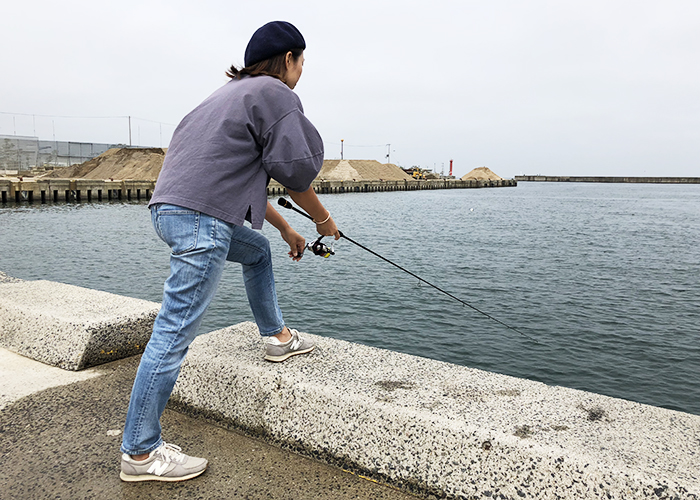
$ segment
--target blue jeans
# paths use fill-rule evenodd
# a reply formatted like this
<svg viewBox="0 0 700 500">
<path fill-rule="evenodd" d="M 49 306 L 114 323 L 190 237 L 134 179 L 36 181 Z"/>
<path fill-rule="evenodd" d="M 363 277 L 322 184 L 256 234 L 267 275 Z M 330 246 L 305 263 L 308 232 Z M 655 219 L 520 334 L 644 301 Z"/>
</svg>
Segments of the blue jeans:
<svg viewBox="0 0 700 500">
<path fill-rule="evenodd" d="M 171 247 L 170 274 L 165 283 L 162 306 L 154 323 L 152 335 L 142 356 L 133 387 L 120 451 L 132 455 L 146 454 L 162 445 L 160 418 L 170 396 L 189 346 L 196 336 L 204 314 L 216 291 L 226 260 L 241 263 L 248 300 L 261 335 L 270 337 L 284 330 L 284 322 L 278 305 L 273 273 L 269 243 L 265 236 L 247 227 L 233 225 L 205 214 L 173 205 L 160 204 L 151 207 L 152 222 L 157 235 Z"/>
</svg>

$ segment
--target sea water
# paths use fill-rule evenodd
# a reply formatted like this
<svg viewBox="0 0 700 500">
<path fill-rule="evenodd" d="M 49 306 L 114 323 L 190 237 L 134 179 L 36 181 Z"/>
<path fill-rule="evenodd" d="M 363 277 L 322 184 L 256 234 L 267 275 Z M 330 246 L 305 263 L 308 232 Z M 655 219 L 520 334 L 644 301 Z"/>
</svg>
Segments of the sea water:
<svg viewBox="0 0 700 500">
<path fill-rule="evenodd" d="M 326 259 L 308 253 L 296 264 L 286 256 L 288 249 L 273 226 L 262 229 L 271 241 L 279 300 L 288 324 L 303 331 L 501 373 L 700 414 L 700 185 L 545 183 L 521 183 L 517 187 L 500 188 L 320 195 L 342 231 L 349 237 L 484 312 L 526 334 L 509 329 L 445 295 L 342 238 L 334 244 L 336 254 Z M 160 302 L 163 282 L 168 274 L 168 249 L 154 234 L 145 203 L 108 203 L 8 205 L 0 207 L 0 270 L 21 279 L 47 279 Z M 203 321 L 202 332 L 252 319 L 238 265 L 228 264 L 218 292 Z M 290 223 L 309 240 L 315 239 L 314 224 L 294 212 L 279 208 Z"/>
</svg>

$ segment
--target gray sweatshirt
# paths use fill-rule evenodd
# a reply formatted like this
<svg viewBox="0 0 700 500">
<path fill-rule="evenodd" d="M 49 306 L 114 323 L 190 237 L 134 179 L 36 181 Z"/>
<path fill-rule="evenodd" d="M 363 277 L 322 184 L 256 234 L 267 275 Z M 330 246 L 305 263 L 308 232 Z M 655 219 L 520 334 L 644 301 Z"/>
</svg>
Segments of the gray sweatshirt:
<svg viewBox="0 0 700 500">
<path fill-rule="evenodd" d="M 292 191 L 302 192 L 308 189 L 322 167 L 324 153 L 322 140 L 316 129 L 304 115 L 300 99 L 287 85 L 274 77 L 259 76 L 230 81 L 215 92 L 183 119 L 175 131 L 149 204 L 168 203 L 199 211 L 237 225 L 249 219 L 254 229 L 260 229 L 264 221 L 267 203 L 266 188 L 271 177 Z"/>
</svg>

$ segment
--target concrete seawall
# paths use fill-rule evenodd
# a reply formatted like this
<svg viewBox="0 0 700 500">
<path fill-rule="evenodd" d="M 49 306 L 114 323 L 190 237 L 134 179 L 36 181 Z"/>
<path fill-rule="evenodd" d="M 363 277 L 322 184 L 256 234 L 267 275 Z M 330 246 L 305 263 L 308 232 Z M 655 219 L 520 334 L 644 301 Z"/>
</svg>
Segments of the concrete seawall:
<svg viewBox="0 0 700 500">
<path fill-rule="evenodd" d="M 149 199 L 155 185 L 154 181 L 119 180 L 65 179 L 50 178 L 46 179 L 36 178 L 21 179 L 17 178 L 0 179 L 0 202 L 4 203 L 13 202 L 20 203 L 25 202 L 29 203 L 38 202 L 42 203 L 53 202 L 96 202 L 116 200 Z"/>
<path fill-rule="evenodd" d="M 276 444 L 423 495 L 432 494 L 441 498 L 564 499 L 700 499 L 700 417 L 591 393 L 554 386 L 314 335 L 317 350 L 279 364 L 263 361 L 263 344 L 254 323 L 243 323 L 200 336 L 191 346 L 169 405 L 179 411 L 260 436 Z M 84 319 L 71 307 L 61 316 L 64 325 L 75 325 L 73 334 L 64 326 L 59 335 L 34 335 L 16 326 L 2 334 L 14 336 L 7 348 L 15 350 L 23 334 L 34 352 L 44 349 L 73 352 L 81 345 L 74 340 L 84 334 Z M 76 287 L 58 286 L 63 293 L 51 307 L 71 302 L 78 305 L 93 296 L 101 302 L 100 311 L 112 312 L 112 305 L 119 305 L 119 314 L 111 320 L 120 324 L 125 316 L 143 314 L 143 304 L 134 304 L 134 312 L 122 308 L 123 298 Z M 6 317 L 35 316 L 35 322 L 47 323 L 41 308 L 15 300 Z M 18 282 L 0 274 L 3 290 L 30 290 L 46 282 Z M 107 334 L 117 329 L 107 321 L 98 322 Z"/>
<path fill-rule="evenodd" d="M 471 180 L 441 179 L 430 179 L 428 180 L 398 180 L 394 181 L 382 180 L 369 181 L 365 180 L 341 181 L 317 180 L 312 183 L 314 190 L 320 194 L 330 194 L 362 192 L 403 191 L 424 190 L 486 188 L 493 187 L 517 187 L 517 181 L 511 179 L 495 180 Z M 271 181 L 268 187 L 268 195 L 286 194 L 286 189 L 275 181 Z"/>
<path fill-rule="evenodd" d="M 700 177 L 625 177 L 603 176 L 551 176 L 531 175 L 515 176 L 515 181 L 526 182 L 581 182 L 604 183 L 652 183 L 675 184 L 696 184 L 700 183 Z"/>
<path fill-rule="evenodd" d="M 253 433 L 290 449 L 422 494 L 453 498 L 619 499 L 700 498 L 700 417 L 591 393 L 544 384 L 328 338 L 313 336 L 318 346 L 315 352 L 277 365 L 263 361 L 260 338 L 254 323 L 245 323 L 203 335 L 192 344 L 171 401 L 179 410 Z"/>
<path fill-rule="evenodd" d="M 118 200 L 149 200 L 155 187 L 155 181 L 121 180 L 64 179 L 16 178 L 0 178 L 0 203 L 95 202 Z M 328 181 L 318 180 L 313 182 L 312 186 L 317 193 L 322 194 L 361 192 L 398 191 L 500 187 L 513 187 L 517 185 L 517 181 L 509 179 L 491 181 L 434 179 L 430 180 L 386 181 Z M 273 180 L 266 191 L 269 196 L 286 194 L 286 189 Z"/>
<path fill-rule="evenodd" d="M 42 280 L 32 281 L 13 280 L 0 272 L 0 346 L 29 358 L 68 370 L 78 370 L 142 353 L 150 337 L 154 320 L 160 308 L 160 304 L 65 284 Z"/>
</svg>

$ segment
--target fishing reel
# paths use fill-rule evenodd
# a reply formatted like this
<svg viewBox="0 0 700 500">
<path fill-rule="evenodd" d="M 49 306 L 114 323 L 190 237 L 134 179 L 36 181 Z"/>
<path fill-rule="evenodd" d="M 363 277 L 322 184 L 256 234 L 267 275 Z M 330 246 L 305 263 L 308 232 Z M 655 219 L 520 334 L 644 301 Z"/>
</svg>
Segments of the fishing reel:
<svg viewBox="0 0 700 500">
<path fill-rule="evenodd" d="M 307 243 L 304 249 L 308 249 L 312 251 L 314 255 L 320 256 L 327 259 L 330 255 L 335 255 L 333 244 L 329 247 L 324 243 L 321 242 L 321 239 L 325 236 L 321 236 L 312 243 Z"/>
</svg>

